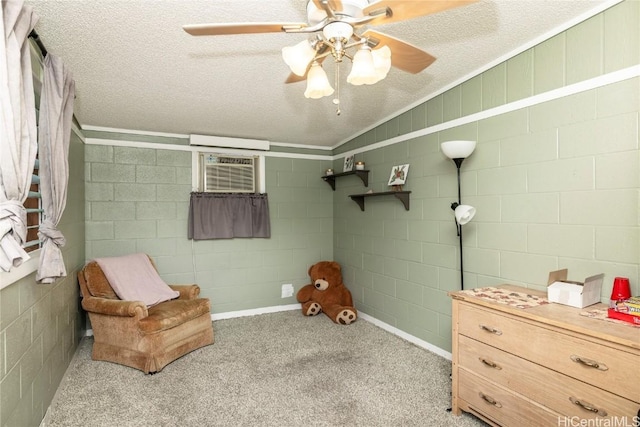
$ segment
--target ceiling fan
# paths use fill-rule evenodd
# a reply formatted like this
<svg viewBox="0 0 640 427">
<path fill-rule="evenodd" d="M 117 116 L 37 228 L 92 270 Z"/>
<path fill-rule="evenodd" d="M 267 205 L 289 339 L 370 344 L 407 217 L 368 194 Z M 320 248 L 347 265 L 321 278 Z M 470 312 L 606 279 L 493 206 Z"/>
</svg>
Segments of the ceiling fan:
<svg viewBox="0 0 640 427">
<path fill-rule="evenodd" d="M 346 56 L 353 62 L 352 70 L 346 80 L 353 85 L 373 84 L 385 78 L 391 66 L 413 74 L 419 73 L 434 62 L 436 58 L 415 46 L 386 34 L 368 29 L 360 31 L 366 25 L 378 25 L 416 18 L 475 2 L 476 0 L 378 0 L 370 3 L 366 0 L 309 0 L 307 7 L 308 22 L 221 23 L 184 25 L 183 29 L 193 36 L 206 36 L 280 32 L 313 34 L 309 38 L 293 46 L 282 48 L 283 58 L 292 71 L 285 83 L 293 83 L 307 79 L 307 89 L 304 94 L 308 98 L 319 98 L 330 95 L 334 92 L 321 65 L 324 59 L 331 56 L 336 63 L 341 63 Z M 339 67 L 336 67 L 336 86 L 338 86 Z M 339 105 L 339 97 L 335 96 L 334 103 Z M 355 48 L 355 55 L 348 51 Z"/>
</svg>

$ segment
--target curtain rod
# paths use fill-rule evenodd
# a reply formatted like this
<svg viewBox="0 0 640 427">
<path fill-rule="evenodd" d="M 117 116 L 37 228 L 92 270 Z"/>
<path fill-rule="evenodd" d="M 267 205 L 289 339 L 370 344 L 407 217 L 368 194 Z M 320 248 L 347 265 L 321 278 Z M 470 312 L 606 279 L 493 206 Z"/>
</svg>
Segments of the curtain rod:
<svg viewBox="0 0 640 427">
<path fill-rule="evenodd" d="M 45 57 L 46 57 L 48 53 L 46 48 L 35 30 L 32 30 L 29 35 L 30 38 L 32 38 L 40 50 L 44 58 Z"/>
</svg>

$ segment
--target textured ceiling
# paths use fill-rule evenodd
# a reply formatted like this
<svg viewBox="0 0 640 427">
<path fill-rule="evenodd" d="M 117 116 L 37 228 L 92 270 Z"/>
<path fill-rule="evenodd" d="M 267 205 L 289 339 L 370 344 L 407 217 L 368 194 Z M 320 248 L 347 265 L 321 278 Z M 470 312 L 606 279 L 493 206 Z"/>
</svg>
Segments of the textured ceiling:
<svg viewBox="0 0 640 427">
<path fill-rule="evenodd" d="M 474 4 L 411 20 L 373 27 L 380 31 L 414 44 L 437 58 L 436 63 L 414 76 L 393 68 L 386 79 L 373 86 L 351 86 L 345 82 L 351 64 L 343 63 L 340 89 L 342 114 L 337 116 L 330 97 L 314 100 L 304 98 L 305 83 L 283 84 L 290 72 L 281 57 L 281 48 L 304 40 L 307 35 L 282 33 L 205 37 L 190 36 L 181 29 L 184 24 L 239 22 L 306 22 L 305 0 L 28 0 L 40 18 L 36 30 L 49 51 L 61 57 L 73 72 L 76 83 L 76 115 L 81 125 L 167 133 L 213 135 L 268 140 L 273 142 L 332 147 L 430 97 L 446 87 L 556 30 L 598 11 L 612 0 L 481 0 Z M 324 61 L 327 74 L 333 76 L 333 61 Z"/>
</svg>

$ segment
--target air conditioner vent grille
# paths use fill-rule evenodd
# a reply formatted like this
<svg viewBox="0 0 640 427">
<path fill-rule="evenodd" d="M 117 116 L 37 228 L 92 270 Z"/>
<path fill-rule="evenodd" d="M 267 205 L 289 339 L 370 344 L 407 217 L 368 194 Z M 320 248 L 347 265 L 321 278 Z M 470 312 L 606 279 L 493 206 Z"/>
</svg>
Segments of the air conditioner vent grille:
<svg viewBox="0 0 640 427">
<path fill-rule="evenodd" d="M 220 156 L 212 154 L 205 154 L 203 157 L 203 168 L 204 172 L 203 181 L 205 192 L 238 193 L 254 193 L 256 186 L 256 172 L 255 167 L 256 159 L 251 157 Z"/>
</svg>

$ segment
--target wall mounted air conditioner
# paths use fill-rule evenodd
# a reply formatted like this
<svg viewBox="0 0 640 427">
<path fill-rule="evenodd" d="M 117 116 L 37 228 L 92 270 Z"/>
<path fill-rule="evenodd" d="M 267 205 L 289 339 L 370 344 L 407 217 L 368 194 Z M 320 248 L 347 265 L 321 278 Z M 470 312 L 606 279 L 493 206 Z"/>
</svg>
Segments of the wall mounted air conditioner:
<svg viewBox="0 0 640 427">
<path fill-rule="evenodd" d="M 232 193 L 255 193 L 257 185 L 258 169 L 259 162 L 257 157 L 247 157 L 223 155 L 211 153 L 200 153 L 200 170 L 202 171 L 200 179 L 200 188 L 205 192 Z"/>
</svg>

